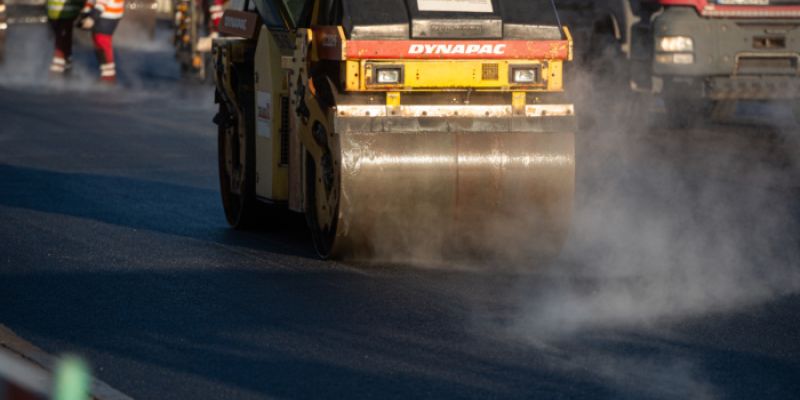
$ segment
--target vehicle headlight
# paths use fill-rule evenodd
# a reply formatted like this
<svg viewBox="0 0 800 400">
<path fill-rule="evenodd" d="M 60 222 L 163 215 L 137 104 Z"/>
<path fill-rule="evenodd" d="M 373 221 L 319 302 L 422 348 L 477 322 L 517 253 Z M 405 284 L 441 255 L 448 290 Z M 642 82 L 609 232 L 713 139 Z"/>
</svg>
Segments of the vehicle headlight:
<svg viewBox="0 0 800 400">
<path fill-rule="evenodd" d="M 657 54 L 655 57 L 656 62 L 662 64 L 694 64 L 694 55 L 689 53 L 672 53 L 670 54 Z"/>
<path fill-rule="evenodd" d="M 396 67 L 394 68 L 378 68 L 376 71 L 376 80 L 378 84 L 399 84 L 402 76 L 401 69 Z"/>
<path fill-rule="evenodd" d="M 539 69 L 534 67 L 520 67 L 516 68 L 512 68 L 512 79 L 513 83 L 526 84 L 530 84 L 538 82 L 539 78 Z"/>
<path fill-rule="evenodd" d="M 691 52 L 694 50 L 693 45 L 693 39 L 689 37 L 683 36 L 664 36 L 659 39 L 657 43 L 657 47 L 659 51 L 666 52 Z"/>
</svg>

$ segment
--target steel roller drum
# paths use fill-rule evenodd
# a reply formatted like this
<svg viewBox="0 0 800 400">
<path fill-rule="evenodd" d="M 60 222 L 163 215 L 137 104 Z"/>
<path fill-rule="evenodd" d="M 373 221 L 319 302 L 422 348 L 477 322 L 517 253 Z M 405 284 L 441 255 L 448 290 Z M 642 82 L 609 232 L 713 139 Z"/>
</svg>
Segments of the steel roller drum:
<svg viewBox="0 0 800 400">
<path fill-rule="evenodd" d="M 477 260 L 498 259 L 518 261 L 545 260 L 557 254 L 565 238 L 571 219 L 575 173 L 573 132 L 486 132 L 478 125 L 478 131 L 426 131 L 424 127 L 408 132 L 348 132 L 338 135 L 341 158 L 339 216 L 334 247 L 336 252 L 349 258 L 383 259 L 387 261 L 415 261 L 463 259 Z"/>
</svg>

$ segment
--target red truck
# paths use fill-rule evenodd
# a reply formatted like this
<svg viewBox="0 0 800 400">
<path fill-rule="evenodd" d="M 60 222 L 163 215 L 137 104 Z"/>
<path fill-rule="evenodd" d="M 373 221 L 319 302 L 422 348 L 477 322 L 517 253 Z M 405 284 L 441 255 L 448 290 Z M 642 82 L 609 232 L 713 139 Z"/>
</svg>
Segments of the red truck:
<svg viewBox="0 0 800 400">
<path fill-rule="evenodd" d="M 609 0 L 585 2 L 585 6 L 590 8 L 593 22 L 588 53 L 595 63 L 616 63 L 614 70 L 632 91 L 654 93 L 662 96 L 670 122 L 678 126 L 686 126 L 708 106 L 720 101 L 761 100 L 791 102 L 795 116 L 800 120 L 800 0 Z"/>
</svg>

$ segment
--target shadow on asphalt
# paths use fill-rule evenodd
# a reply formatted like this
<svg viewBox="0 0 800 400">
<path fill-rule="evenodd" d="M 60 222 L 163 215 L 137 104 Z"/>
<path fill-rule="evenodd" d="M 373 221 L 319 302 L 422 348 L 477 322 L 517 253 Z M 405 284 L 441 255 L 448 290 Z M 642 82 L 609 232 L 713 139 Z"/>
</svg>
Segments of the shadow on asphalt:
<svg viewBox="0 0 800 400">
<path fill-rule="evenodd" d="M 109 354 L 135 364 L 133 376 L 120 376 L 113 370 L 103 370 L 102 379 L 131 384 L 116 387 L 136 397 L 187 398 L 204 397 L 184 381 L 182 387 L 172 387 L 172 376 L 198 375 L 237 389 L 280 398 L 348 398 L 373 396 L 377 398 L 483 398 L 525 393 L 539 398 L 554 390 L 580 397 L 602 397 L 611 393 L 598 382 L 576 383 L 576 378 L 534 363 L 522 366 L 509 348 L 490 348 L 463 333 L 463 315 L 440 306 L 431 306 L 431 296 L 398 295 L 393 283 L 347 273 L 309 273 L 227 270 L 214 272 L 76 273 L 1 274 L 0 290 L 14 302 L 13 310 L 3 306 L 4 322 L 32 340 L 56 340 L 66 348 L 88 354 L 101 366 L 103 355 Z M 139 372 L 148 377 L 146 390 L 137 386 Z M 164 371 L 162 379 L 153 379 L 151 367 Z M 121 313 L 120 303 L 131 305 Z"/>
<path fill-rule="evenodd" d="M 269 242 L 276 241 L 290 246 L 272 246 L 283 250 L 286 255 L 317 259 L 302 217 L 288 212 L 272 221 L 264 221 L 261 229 L 250 231 L 236 231 L 226 225 L 218 191 L 214 190 L 130 178 L 77 173 L 66 173 L 0 164 L 0 205 L 83 218 L 125 227 L 150 231 L 259 250 L 269 246 Z"/>
<path fill-rule="evenodd" d="M 399 290 L 395 278 L 380 279 L 347 272 L 293 272 L 231 269 L 213 271 L 77 272 L 0 273 L 3 321 L 31 340 L 90 356 L 103 379 L 114 382 L 118 389 L 140 398 L 221 398 L 225 394 L 204 386 L 208 381 L 260 396 L 283 398 L 553 398 L 675 398 L 790 399 L 800 390 L 797 355 L 773 349 L 767 353 L 746 346 L 756 337 L 763 343 L 775 340 L 774 348 L 796 347 L 790 334 L 799 328 L 791 315 L 785 326 L 761 332 L 760 318 L 747 315 L 720 321 L 710 318 L 695 321 L 687 338 L 669 339 L 650 333 L 599 331 L 562 341 L 553 347 L 514 342 L 492 332 L 475 333 L 469 328 L 471 315 L 445 295 Z M 775 305 L 774 315 L 758 310 L 767 324 L 797 310 L 796 296 Z M 696 330 L 708 330 L 722 340 L 702 341 Z M 724 343 L 730 332 L 747 339 L 742 343 Z M 108 358 L 113 356 L 117 368 L 124 367 L 125 373 L 106 367 Z M 443 286 L 447 281 L 432 275 L 433 284 Z M 458 290 L 473 289 L 481 283 L 473 281 Z M 204 378 L 195 387 L 192 376 Z"/>
<path fill-rule="evenodd" d="M 0 312 L 3 322 L 49 351 L 68 349 L 88 355 L 104 380 L 114 382 L 117 388 L 139 398 L 225 398 L 227 389 L 280 398 L 555 398 L 796 398 L 800 385 L 796 380 L 800 367 L 797 335 L 798 296 L 787 297 L 766 306 L 729 316 L 707 315 L 675 322 L 668 328 L 679 333 L 603 329 L 585 333 L 551 344 L 531 343 L 503 331 L 504 325 L 513 324 L 521 299 L 550 285 L 546 277 L 493 276 L 483 273 L 414 269 L 409 271 L 323 268 L 284 270 L 254 266 L 254 262 L 231 252 L 219 269 L 177 265 L 145 250 L 139 257 L 149 268 L 137 269 L 135 264 L 109 269 L 102 257 L 51 258 L 48 254 L 8 254 L 2 263 L 50 263 L 47 268 L 0 271 Z M 138 179 L 0 165 L 0 202 L 2 206 L 75 217 L 113 225 L 256 250 L 265 250 L 308 260 L 316 258 L 301 219 L 255 232 L 236 232 L 226 226 L 217 191 Z M 703 147 L 681 160 L 687 171 L 713 171 L 714 161 L 701 156 L 713 147 L 700 138 Z M 684 153 L 669 140 L 658 151 Z M 746 153 L 749 140 L 742 140 L 730 154 Z M 727 179 L 737 173 L 726 168 L 712 178 Z M 780 194 L 781 198 L 797 192 L 796 182 Z M 702 183 L 710 178 L 701 175 L 692 181 Z M 639 183 L 630 177 L 622 182 Z"/>
</svg>

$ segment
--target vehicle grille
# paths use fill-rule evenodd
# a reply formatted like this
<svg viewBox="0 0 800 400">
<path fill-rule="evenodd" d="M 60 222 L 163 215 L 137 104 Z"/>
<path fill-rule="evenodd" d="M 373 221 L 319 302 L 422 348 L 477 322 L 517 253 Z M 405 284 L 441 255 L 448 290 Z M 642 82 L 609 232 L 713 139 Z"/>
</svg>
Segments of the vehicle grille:
<svg viewBox="0 0 800 400">
<path fill-rule="evenodd" d="M 743 75 L 765 74 L 772 75 L 796 75 L 798 71 L 798 57 L 794 56 L 778 57 L 769 57 L 743 56 L 738 59 L 737 68 L 737 73 Z"/>
</svg>

